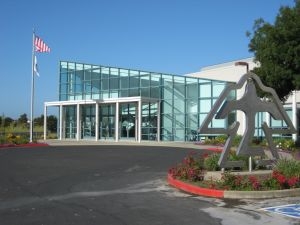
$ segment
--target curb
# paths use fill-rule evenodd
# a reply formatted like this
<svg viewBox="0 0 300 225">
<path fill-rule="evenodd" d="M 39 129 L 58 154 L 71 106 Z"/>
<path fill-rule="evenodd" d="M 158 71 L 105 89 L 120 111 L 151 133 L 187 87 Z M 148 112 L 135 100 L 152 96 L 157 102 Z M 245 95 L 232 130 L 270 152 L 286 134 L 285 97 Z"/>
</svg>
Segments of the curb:
<svg viewBox="0 0 300 225">
<path fill-rule="evenodd" d="M 173 178 L 170 174 L 168 174 L 167 179 L 168 184 L 178 189 L 191 194 L 194 194 L 202 196 L 219 198 L 236 199 L 262 199 L 273 198 L 292 197 L 296 197 L 300 196 L 300 188 L 280 190 L 264 191 L 235 191 L 219 190 L 213 189 L 203 188 L 190 184 L 184 182 Z"/>
<path fill-rule="evenodd" d="M 3 148 L 11 148 L 26 147 L 40 147 L 49 146 L 49 144 L 45 143 L 30 143 L 26 144 L 18 144 L 20 145 L 12 144 L 6 144 L 0 145 L 0 149 Z"/>
<path fill-rule="evenodd" d="M 183 182 L 179 180 L 175 179 L 169 174 L 168 175 L 167 180 L 169 184 L 170 185 L 183 191 L 194 194 L 203 196 L 219 198 L 224 198 L 224 192 L 223 190 L 219 190 L 203 188 L 189 184 Z"/>
</svg>

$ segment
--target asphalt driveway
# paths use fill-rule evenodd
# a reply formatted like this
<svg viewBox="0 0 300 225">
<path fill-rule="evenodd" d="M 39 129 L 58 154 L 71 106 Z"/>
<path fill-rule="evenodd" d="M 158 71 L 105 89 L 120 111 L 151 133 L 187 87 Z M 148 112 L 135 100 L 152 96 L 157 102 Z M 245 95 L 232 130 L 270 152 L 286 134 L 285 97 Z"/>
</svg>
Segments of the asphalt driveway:
<svg viewBox="0 0 300 225">
<path fill-rule="evenodd" d="M 166 185 L 166 173 L 168 168 L 182 160 L 182 158 L 195 149 L 187 149 L 171 147 L 136 146 L 57 146 L 26 148 L 17 148 L 1 149 L 0 157 L 0 225 L 38 225 L 69 224 L 82 225 L 93 224 L 116 225 L 126 224 L 131 225 L 143 225 L 168 224 L 172 225 L 197 224 L 210 225 L 225 224 L 238 224 L 243 218 L 246 224 L 264 224 L 268 222 L 276 221 L 280 224 L 292 224 L 298 221 L 274 215 L 264 217 L 259 211 L 252 210 L 254 202 L 225 201 L 211 198 L 197 197 L 182 193 Z M 236 218 L 236 223 L 232 219 L 228 221 L 226 212 Z M 261 205 L 268 205 L 267 201 L 261 201 Z M 199 148 L 198 152 L 205 152 Z"/>
</svg>

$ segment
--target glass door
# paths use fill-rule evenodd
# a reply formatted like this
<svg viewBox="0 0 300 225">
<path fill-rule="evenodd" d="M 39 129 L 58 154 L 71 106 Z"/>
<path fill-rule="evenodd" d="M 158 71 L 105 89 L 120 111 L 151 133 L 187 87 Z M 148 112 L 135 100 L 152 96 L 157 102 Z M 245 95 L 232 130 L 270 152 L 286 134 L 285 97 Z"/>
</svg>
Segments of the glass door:
<svg viewBox="0 0 300 225">
<path fill-rule="evenodd" d="M 115 109 L 116 111 L 115 105 L 107 104 L 106 105 L 102 105 L 100 106 L 99 115 L 99 139 L 105 140 L 108 139 L 114 139 L 115 137 Z"/>
<path fill-rule="evenodd" d="M 120 127 L 120 139 L 131 139 L 135 140 L 136 136 L 136 114 L 137 104 L 135 103 L 128 103 L 124 104 L 120 104 L 120 112 L 119 116 L 120 122 L 119 121 Z"/>
<path fill-rule="evenodd" d="M 82 121 L 81 128 L 81 138 L 86 139 L 91 139 L 95 138 L 95 105 L 83 105 L 81 109 L 82 111 L 81 116 L 82 114 L 81 121 Z"/>
</svg>

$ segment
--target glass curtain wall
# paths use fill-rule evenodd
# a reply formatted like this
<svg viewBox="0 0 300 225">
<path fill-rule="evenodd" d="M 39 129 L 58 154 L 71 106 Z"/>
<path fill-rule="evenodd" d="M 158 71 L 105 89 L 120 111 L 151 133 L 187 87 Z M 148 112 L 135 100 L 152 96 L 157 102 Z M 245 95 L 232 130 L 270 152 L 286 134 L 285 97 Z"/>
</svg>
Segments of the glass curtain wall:
<svg viewBox="0 0 300 225">
<path fill-rule="evenodd" d="M 142 117 L 141 132 L 142 140 L 157 140 L 157 130 L 160 129 L 160 140 L 165 141 L 195 141 L 199 140 L 197 130 L 225 86 L 227 82 L 216 81 L 166 74 L 111 67 L 70 62 L 60 62 L 60 82 L 59 97 L 60 101 L 77 100 L 99 100 L 123 98 L 138 96 L 152 100 L 142 102 Z M 120 121 L 119 133 L 121 138 L 137 138 L 137 103 L 125 103 L 120 105 L 119 117 Z M 115 120 L 115 105 L 103 105 L 99 104 L 99 139 L 114 138 L 115 132 L 114 128 Z M 225 120 L 214 120 L 209 126 L 222 127 L 230 125 L 235 119 L 235 111 Z M 85 122 L 85 126 L 94 121 L 95 109 L 88 113 L 84 107 L 81 112 L 86 114 L 81 119 Z M 92 138 L 94 134 L 91 127 L 86 130 L 82 131 L 82 137 L 87 137 L 88 130 Z M 157 128 L 158 108 L 160 108 L 160 123 L 161 127 Z M 235 93 L 232 93 L 229 97 L 235 97 Z M 160 102 L 159 107 L 157 102 Z"/>
</svg>

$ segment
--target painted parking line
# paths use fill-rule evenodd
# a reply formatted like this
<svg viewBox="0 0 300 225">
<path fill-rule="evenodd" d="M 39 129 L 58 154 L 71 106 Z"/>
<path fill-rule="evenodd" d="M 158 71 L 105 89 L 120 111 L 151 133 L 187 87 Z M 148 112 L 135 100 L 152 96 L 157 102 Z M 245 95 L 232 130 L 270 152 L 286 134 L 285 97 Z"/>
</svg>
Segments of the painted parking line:
<svg viewBox="0 0 300 225">
<path fill-rule="evenodd" d="M 296 218 L 300 219 L 300 204 L 292 204 L 290 205 L 286 205 L 271 207 L 264 208 L 260 209 L 262 210 L 279 214 L 294 218 Z"/>
</svg>

